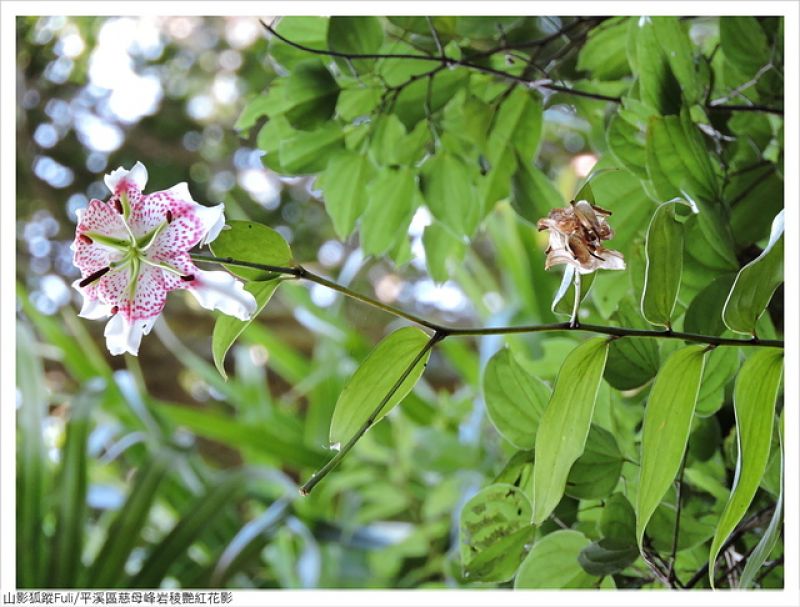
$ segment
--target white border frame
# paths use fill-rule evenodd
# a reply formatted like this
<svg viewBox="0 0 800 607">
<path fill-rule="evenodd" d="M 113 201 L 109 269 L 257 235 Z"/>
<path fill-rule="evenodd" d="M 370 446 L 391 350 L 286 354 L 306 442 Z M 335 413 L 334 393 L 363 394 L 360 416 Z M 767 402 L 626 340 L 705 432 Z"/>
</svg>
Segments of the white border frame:
<svg viewBox="0 0 800 607">
<path fill-rule="evenodd" d="M 682 593 L 647 591 L 647 604 L 668 606 L 678 601 L 686 605 L 800 605 L 800 585 L 798 553 L 798 514 L 800 510 L 797 473 L 800 405 L 798 343 L 799 331 L 798 262 L 800 258 L 798 158 L 798 101 L 800 6 L 796 1 L 666 1 L 637 2 L 610 0 L 602 3 L 586 1 L 555 2 L 551 1 L 526 2 L 461 0 L 457 4 L 443 1 L 326 2 L 320 1 L 285 2 L 207 1 L 112 2 L 78 1 L 11 1 L 0 4 L 0 134 L 0 201 L 0 408 L 0 588 L 3 594 L 15 590 L 15 384 L 15 335 L 16 219 L 15 215 L 16 169 L 16 97 L 16 38 L 15 17 L 27 15 L 252 15 L 258 11 L 279 15 L 383 14 L 428 15 L 466 14 L 617 15 L 752 15 L 783 15 L 785 19 L 785 205 L 786 210 L 785 323 L 785 420 L 787 471 L 785 482 L 785 587 L 783 591 L 716 592 L 697 590 Z M 234 605 L 284 604 L 369 605 L 443 604 L 478 605 L 580 604 L 589 601 L 601 605 L 640 605 L 646 596 L 639 592 L 461 590 L 443 591 L 234 591 Z"/>
</svg>

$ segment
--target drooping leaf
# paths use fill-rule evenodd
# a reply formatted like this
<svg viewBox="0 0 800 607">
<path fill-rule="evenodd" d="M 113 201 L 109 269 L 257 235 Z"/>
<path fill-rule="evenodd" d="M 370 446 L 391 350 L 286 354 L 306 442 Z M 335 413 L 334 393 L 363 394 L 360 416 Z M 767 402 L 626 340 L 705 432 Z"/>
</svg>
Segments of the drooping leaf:
<svg viewBox="0 0 800 607">
<path fill-rule="evenodd" d="M 227 379 L 227 374 L 224 367 L 225 356 L 235 341 L 261 312 L 271 298 L 280 283 L 279 278 L 268 281 L 250 282 L 243 287 L 255 297 L 257 306 L 252 318 L 246 321 L 221 313 L 217 315 L 212 335 L 212 353 L 215 366 L 223 378 Z"/>
<path fill-rule="evenodd" d="M 720 44 L 726 60 L 730 62 L 747 77 L 752 77 L 762 67 L 770 62 L 770 52 L 768 39 L 763 29 L 756 18 L 751 16 L 726 16 L 720 18 Z"/>
<path fill-rule="evenodd" d="M 612 386 L 620 390 L 630 390 L 643 385 L 652 379 L 658 372 L 660 360 L 657 340 L 654 338 L 623 337 L 613 340 L 609 347 L 608 359 L 605 367 L 604 378 Z M 632 303 L 623 300 L 615 315 L 620 327 L 641 328 L 642 320 Z"/>
<path fill-rule="evenodd" d="M 565 494 L 580 499 L 599 499 L 610 495 L 619 481 L 622 465 L 624 460 L 613 434 L 596 424 L 592 424 L 586 440 L 584 451 L 571 468 L 566 485 Z"/>
<path fill-rule="evenodd" d="M 658 374 L 648 400 L 644 417 L 640 464 L 639 487 L 636 506 L 637 524 L 637 541 L 641 550 L 645 528 L 679 470 L 687 444 L 704 365 L 706 349 L 703 345 L 688 346 L 674 352 L 665 362 Z"/>
<path fill-rule="evenodd" d="M 590 30 L 586 41 L 581 48 L 577 60 L 577 69 L 589 71 L 596 80 L 616 80 L 631 74 L 626 53 L 626 34 L 631 18 L 627 17 L 616 17 L 608 20 Z"/>
<path fill-rule="evenodd" d="M 333 116 L 339 92 L 339 88 L 335 80 L 323 63 L 316 59 L 297 64 L 291 71 L 281 92 L 285 99 L 285 115 L 290 124 L 295 128 L 305 131 L 311 131 L 324 124 Z"/>
<path fill-rule="evenodd" d="M 738 442 L 738 455 L 735 476 L 731 493 L 720 518 L 709 553 L 709 579 L 713 589 L 714 584 L 715 564 L 721 546 L 745 514 L 757 490 L 768 461 L 772 432 L 775 403 L 780 385 L 783 363 L 783 352 L 776 349 L 764 349 L 752 355 L 744 364 L 738 375 L 734 391 L 734 404 Z"/>
<path fill-rule="evenodd" d="M 716 349 L 709 353 L 705 366 L 696 405 L 695 414 L 701 417 L 707 417 L 717 412 L 724 402 L 725 396 L 725 388 L 736 373 L 739 367 L 739 349 L 731 347 L 725 347 Z"/>
<path fill-rule="evenodd" d="M 330 158 L 343 148 L 344 133 L 338 124 L 329 121 L 314 131 L 297 131 L 287 138 L 280 140 L 278 150 L 280 161 L 280 172 L 287 174 L 300 175 L 318 173 L 325 168 Z"/>
<path fill-rule="evenodd" d="M 521 87 L 516 87 L 502 103 L 497 111 L 488 144 L 488 155 L 490 163 L 494 163 L 498 161 L 506 148 L 510 148 L 519 154 L 520 158 L 528 165 L 532 163 L 535 157 L 539 146 L 542 128 L 543 116 L 542 104 L 539 96 Z M 520 137 L 521 132 L 525 136 Z"/>
<path fill-rule="evenodd" d="M 535 225 L 539 219 L 546 217 L 550 209 L 563 207 L 563 200 L 558 190 L 543 172 L 531 163 L 518 158 L 516 170 L 513 175 L 511 183 L 511 204 L 518 215 Z"/>
<path fill-rule="evenodd" d="M 362 248 L 367 255 L 382 255 L 398 244 L 405 236 L 419 197 L 414 171 L 408 167 L 381 169 L 367 187 L 368 204 L 362 218 L 360 231 Z"/>
<path fill-rule="evenodd" d="M 502 349 L 489 360 L 484 373 L 483 386 L 487 410 L 490 420 L 501 435 L 519 449 L 533 449 L 540 418 L 550 398 L 550 390 L 541 380 L 528 374 L 514 358 L 510 350 Z"/>
<path fill-rule="evenodd" d="M 450 276 L 448 269 L 448 262 L 458 263 L 462 260 L 466 252 L 466 246 L 464 242 L 437 221 L 425 228 L 422 239 L 425 250 L 426 265 L 430 274 L 434 281 L 441 283 L 445 282 Z"/>
<path fill-rule="evenodd" d="M 515 589 L 554 589 L 587 588 L 592 586 L 596 578 L 584 571 L 579 562 L 579 555 L 591 542 L 581 533 L 574 530 L 560 530 L 549 534 L 534 544 L 520 567 L 515 580 Z"/>
<path fill-rule="evenodd" d="M 218 257 L 273 266 L 285 267 L 290 265 L 292 261 L 292 253 L 284 238 L 276 231 L 262 224 L 253 222 L 237 220 L 229 220 L 227 224 L 228 228 L 222 230 L 219 235 L 210 245 L 212 253 Z M 258 269 L 229 265 L 224 266 L 232 273 L 246 280 L 255 281 L 271 280 L 277 277 L 275 273 Z"/>
<path fill-rule="evenodd" d="M 783 281 L 783 262 L 784 248 L 783 243 L 784 217 L 783 210 L 775 217 L 767 246 L 758 257 L 742 268 L 738 273 L 724 307 L 722 316 L 727 327 L 733 331 L 754 335 L 757 321 L 763 313 L 777 288 Z"/>
<path fill-rule="evenodd" d="M 464 161 L 455 155 L 444 151 L 436 154 L 423 165 L 422 180 L 422 191 L 427 205 L 433 215 L 456 234 L 471 236 L 475 230 L 480 219 L 481 213 L 477 187 L 473 180 L 473 173 Z"/>
<path fill-rule="evenodd" d="M 517 487 L 509 484 L 494 484 L 481 490 L 464 505 L 460 517 L 460 551 L 463 574 L 467 579 L 488 582 L 503 582 L 512 578 L 523 558 L 525 545 L 533 539 L 535 527 L 530 524 L 531 508 L 529 500 Z"/>
<path fill-rule="evenodd" d="M 782 532 L 784 483 L 784 441 L 783 437 L 784 421 L 783 409 L 778 422 L 778 431 L 780 450 L 780 490 L 772 517 L 766 530 L 751 554 L 739 578 L 739 588 L 747 588 L 752 585 L 759 570 L 767 559 L 777 543 Z"/>
<path fill-rule="evenodd" d="M 725 302 L 733 284 L 735 274 L 727 274 L 718 277 L 698 293 L 689 304 L 684 317 L 684 328 L 686 332 L 720 337 L 726 328 L 722 318 L 722 313 Z"/>
<path fill-rule="evenodd" d="M 641 306 L 642 314 L 650 323 L 670 328 L 672 324 L 672 317 L 681 281 L 683 263 L 684 229 L 675 216 L 675 201 L 670 201 L 662 204 L 656 209 L 647 232 L 646 249 L 647 262 L 644 291 L 642 295 Z"/>
<path fill-rule="evenodd" d="M 608 351 L 608 341 L 604 338 L 595 338 L 580 345 L 569 354 L 562 364 L 549 402 L 540 420 L 536 438 L 533 486 L 534 523 L 539 524 L 547 518 L 563 496 L 570 469 L 583 452 Z"/>
<path fill-rule="evenodd" d="M 619 543 L 611 539 L 603 538 L 590 544 L 580 552 L 578 560 L 584 571 L 591 575 L 604 576 L 619 572 L 623 570 L 634 562 L 639 557 L 639 552 L 635 544 Z"/>
<path fill-rule="evenodd" d="M 619 543 L 625 543 L 636 546 L 635 526 L 636 522 L 635 512 L 627 498 L 621 493 L 615 493 L 607 499 L 601 515 L 599 525 L 602 536 Z"/>
<path fill-rule="evenodd" d="M 362 214 L 366 208 L 368 200 L 367 195 L 367 186 L 375 170 L 366 156 L 349 151 L 342 151 L 331 158 L 325 170 L 318 179 L 316 185 L 322 190 L 326 211 L 331 218 L 338 237 L 343 240 L 349 236 L 353 229 L 357 220 Z"/>
<path fill-rule="evenodd" d="M 423 331 L 414 327 L 407 327 L 394 332 L 382 340 L 369 354 L 343 388 L 336 405 L 331 422 L 330 437 L 330 445 L 345 445 L 369 418 L 380 402 L 424 348 L 429 338 Z M 429 356 L 429 351 L 416 364 L 411 372 L 373 420 L 376 422 L 384 416 L 409 393 L 423 372 Z"/>
<path fill-rule="evenodd" d="M 310 48 L 324 50 L 326 46 L 328 19 L 323 17 L 315 16 L 287 16 L 281 18 L 275 26 L 276 31 L 289 40 Z M 285 43 L 276 37 L 270 37 L 268 51 L 270 56 L 289 71 L 297 64 L 308 60 L 309 56 L 308 51 L 302 50 Z"/>
<path fill-rule="evenodd" d="M 329 49 L 336 52 L 352 55 L 361 54 L 374 54 L 380 50 L 384 38 L 382 25 L 378 17 L 372 16 L 332 16 L 329 20 L 327 38 Z M 350 62 L 337 59 L 342 69 L 347 70 L 352 63 L 353 68 L 360 72 L 368 71 L 375 61 L 371 59 L 355 59 Z"/>
</svg>

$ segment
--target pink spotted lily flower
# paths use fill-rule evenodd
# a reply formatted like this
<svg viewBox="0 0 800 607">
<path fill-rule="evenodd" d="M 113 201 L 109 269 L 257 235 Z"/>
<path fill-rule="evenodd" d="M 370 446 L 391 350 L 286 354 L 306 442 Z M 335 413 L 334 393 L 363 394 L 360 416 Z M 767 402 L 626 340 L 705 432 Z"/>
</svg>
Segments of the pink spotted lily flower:
<svg viewBox="0 0 800 607">
<path fill-rule="evenodd" d="M 147 169 L 138 161 L 129 171 L 121 167 L 105 176 L 105 182 L 112 194 L 108 202 L 92 199 L 87 208 L 78 210 L 76 236 L 71 248 L 74 252 L 73 262 L 81 271 L 82 278 L 72 284 L 84 297 L 80 316 L 90 319 L 110 318 L 104 332 L 108 349 L 113 356 L 127 352 L 136 356 L 143 335 L 147 335 L 163 309 L 169 291 L 187 289 L 203 307 L 247 321 L 256 310 L 256 300 L 232 274 L 222 271 L 201 271 L 193 264 L 188 251 L 194 247 L 213 241 L 224 227 L 223 203 L 213 207 L 202 206 L 192 199 L 186 183 L 180 183 L 167 190 L 146 194 L 142 193 L 148 178 Z"/>
</svg>

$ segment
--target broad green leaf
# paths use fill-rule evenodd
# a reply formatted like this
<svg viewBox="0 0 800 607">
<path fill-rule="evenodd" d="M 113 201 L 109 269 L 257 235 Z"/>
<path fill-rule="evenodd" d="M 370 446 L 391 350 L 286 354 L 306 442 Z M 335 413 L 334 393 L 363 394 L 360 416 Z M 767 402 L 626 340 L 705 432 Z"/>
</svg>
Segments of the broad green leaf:
<svg viewBox="0 0 800 607">
<path fill-rule="evenodd" d="M 489 418 L 500 434 L 516 447 L 520 449 L 531 449 L 534 444 L 540 419 L 550 396 L 550 390 L 541 380 L 527 373 L 514 358 L 510 350 L 502 349 L 493 356 L 487 364 L 483 379 L 484 397 Z"/>
<path fill-rule="evenodd" d="M 635 34 L 638 69 L 637 73 L 641 100 L 664 116 L 679 113 L 681 105 L 681 88 L 674 75 L 667 56 L 658 39 L 653 17 L 646 16 L 639 18 L 637 30 Z"/>
<path fill-rule="evenodd" d="M 316 16 L 287 16 L 281 18 L 275 26 L 276 31 L 289 40 L 310 48 L 324 50 L 327 45 L 327 39 L 328 18 Z M 289 71 L 297 64 L 309 60 L 309 52 L 295 48 L 283 42 L 276 37 L 270 37 L 268 51 L 269 56 Z"/>
<path fill-rule="evenodd" d="M 727 274 L 718 277 L 698 293 L 689 304 L 684 317 L 684 328 L 685 332 L 714 336 L 721 336 L 726 329 L 722 317 L 722 313 L 725 302 L 733 284 L 735 274 Z"/>
<path fill-rule="evenodd" d="M 493 162 L 488 161 L 488 170 L 479 181 L 479 193 L 483 217 L 489 214 L 494 208 L 497 202 L 509 196 L 511 179 L 517 167 L 516 155 L 510 147 L 502 147 Z"/>
<path fill-rule="evenodd" d="M 414 165 L 422 153 L 429 134 L 425 124 L 418 125 L 409 134 L 404 125 L 394 113 L 376 118 L 372 129 L 369 147 L 369 153 L 375 164 L 379 166 L 392 167 L 399 165 Z"/>
<path fill-rule="evenodd" d="M 670 328 L 672 324 L 672 317 L 681 282 L 684 242 L 684 227 L 676 219 L 674 201 L 670 201 L 660 205 L 656 210 L 649 225 L 646 242 L 646 257 L 647 261 L 644 291 L 642 295 L 641 306 L 642 314 L 648 322 Z"/>
<path fill-rule="evenodd" d="M 647 179 L 645 136 L 644 132 L 626 120 L 621 113 L 613 114 L 606 131 L 606 139 L 609 150 L 619 164 L 641 179 Z"/>
<path fill-rule="evenodd" d="M 603 498 L 611 494 L 617 485 L 624 460 L 613 434 L 596 424 L 592 424 L 586 440 L 584 451 L 571 468 L 567 480 L 565 494 L 578 499 L 598 499 Z"/>
<path fill-rule="evenodd" d="M 285 267 L 290 265 L 292 261 L 292 254 L 288 244 L 278 232 L 262 224 L 246 221 L 232 220 L 227 222 L 228 228 L 221 231 L 219 236 L 209 245 L 214 256 L 267 265 Z M 225 267 L 232 273 L 247 280 L 256 281 L 263 281 L 275 278 L 275 273 L 257 269 L 226 265 Z"/>
<path fill-rule="evenodd" d="M 344 151 L 331 158 L 325 170 L 317 180 L 317 187 L 322 190 L 326 211 L 331 218 L 338 237 L 343 240 L 349 236 L 353 229 L 357 220 L 363 213 L 367 205 L 367 185 L 375 170 L 366 156 L 349 151 Z"/>
<path fill-rule="evenodd" d="M 753 583 L 758 571 L 767 559 L 777 543 L 782 531 L 784 483 L 784 441 L 783 437 L 784 423 L 783 409 L 778 421 L 778 431 L 780 450 L 780 488 L 775 509 L 765 532 L 751 554 L 739 578 L 739 588 L 749 588 Z"/>
<path fill-rule="evenodd" d="M 394 102 L 394 112 L 407 128 L 411 129 L 428 116 L 428 110 L 432 115 L 438 112 L 461 90 L 469 83 L 469 74 L 467 70 L 456 69 L 440 71 L 431 77 L 418 79 L 403 88 Z M 425 61 L 425 71 L 431 70 L 436 65 Z"/>
<path fill-rule="evenodd" d="M 721 546 L 745 514 L 757 490 L 766 467 L 769 455 L 776 398 L 779 390 L 783 365 L 783 352 L 776 349 L 764 349 L 752 355 L 744 364 L 739 372 L 734 390 L 734 404 L 738 443 L 738 452 L 736 472 L 731 493 L 720 518 L 709 553 L 709 579 L 714 588 L 715 564 Z"/>
<path fill-rule="evenodd" d="M 269 114 L 270 101 L 266 95 L 258 95 L 252 99 L 246 104 L 234 125 L 234 129 L 241 132 L 246 136 L 250 128 L 254 126 L 259 119 Z"/>
<path fill-rule="evenodd" d="M 124 587 L 127 578 L 124 567 L 132 551 L 140 539 L 155 499 L 158 490 L 166 474 L 171 459 L 165 454 L 160 454 L 137 469 L 136 476 L 127 498 L 108 528 L 105 541 L 95 559 L 89 573 L 87 586 L 94 588 L 115 588 Z"/>
<path fill-rule="evenodd" d="M 426 333 L 416 327 L 407 327 L 394 332 L 382 340 L 369 354 L 343 388 L 336 405 L 331 422 L 330 437 L 330 445 L 344 445 L 354 436 L 357 431 L 368 419 L 381 401 L 425 347 L 429 339 Z M 409 393 L 422 374 L 430 354 L 429 350 L 416 364 L 411 372 L 373 420 L 375 422 L 381 419 Z"/>
<path fill-rule="evenodd" d="M 562 207 L 564 203 L 560 193 L 544 173 L 530 162 L 524 162 L 522 158 L 518 158 L 516 170 L 513 175 L 511 183 L 511 195 L 510 199 L 512 206 L 519 216 L 535 225 L 539 219 L 546 217 L 550 209 Z"/>
<path fill-rule="evenodd" d="M 623 337 L 612 341 L 609 347 L 609 351 L 604 373 L 604 379 L 613 387 L 620 390 L 630 390 L 643 385 L 652 379 L 658 372 L 660 361 L 658 343 L 655 338 Z M 623 327 L 636 328 L 641 328 L 642 322 L 641 317 L 633 305 L 626 300 L 622 302 L 615 315 L 619 325 Z"/>
<path fill-rule="evenodd" d="M 241 334 L 261 312 L 272 296 L 280 283 L 280 278 L 263 282 L 249 282 L 243 288 L 255 297 L 257 306 L 252 318 L 246 321 L 242 321 L 232 316 L 220 313 L 217 316 L 212 334 L 212 352 L 215 365 L 223 378 L 227 379 L 227 374 L 224 367 L 224 362 L 226 354 L 235 341 Z"/>
<path fill-rule="evenodd" d="M 47 463 L 42 425 L 47 411 L 48 402 L 42 362 L 35 352 L 36 341 L 33 333 L 25 324 L 17 322 L 16 349 L 17 353 L 16 372 L 21 405 L 17 411 L 17 527 L 16 545 L 17 549 L 17 585 L 21 588 L 43 587 L 44 583 L 45 538 L 42 526 L 45 507 L 45 496 L 47 480 Z"/>
<path fill-rule="evenodd" d="M 580 565 L 589 575 L 604 576 L 622 571 L 634 562 L 640 556 L 636 544 L 619 543 L 606 537 L 599 540 L 591 543 L 580 552 L 578 559 Z"/>
<path fill-rule="evenodd" d="M 352 88 L 346 88 L 341 90 L 338 97 L 336 107 L 336 114 L 343 119 L 347 121 L 353 121 L 360 117 L 370 114 L 380 101 L 381 95 L 381 89 L 374 86 L 359 86 Z"/>
<path fill-rule="evenodd" d="M 507 149 L 517 152 L 526 165 L 530 165 L 533 161 L 539 146 L 543 121 L 542 103 L 538 95 L 527 90 L 523 87 L 516 87 L 501 104 L 497 110 L 488 143 L 488 159 L 490 163 L 495 164 L 501 159 Z"/>
<path fill-rule="evenodd" d="M 631 75 L 626 53 L 626 34 L 631 17 L 617 17 L 608 20 L 590 30 L 586 41 L 578 52 L 576 69 L 589 71 L 594 79 L 601 80 L 616 80 Z"/>
<path fill-rule="evenodd" d="M 158 588 L 176 561 L 212 527 L 226 510 L 226 506 L 232 507 L 235 500 L 245 487 L 245 474 L 234 473 L 201 495 L 191 504 L 168 534 L 151 549 L 141 568 L 129 581 L 125 586 L 133 588 Z"/>
<path fill-rule="evenodd" d="M 362 218 L 360 231 L 362 247 L 366 255 L 382 255 L 398 244 L 406 235 L 419 196 L 414 171 L 408 167 L 399 168 L 382 168 L 368 185 L 367 190 L 368 203 Z"/>
<path fill-rule="evenodd" d="M 706 346 L 688 346 L 674 352 L 663 365 L 656 379 L 647 402 L 643 424 L 640 465 L 639 486 L 636 505 L 637 523 L 637 541 L 641 551 L 643 543 L 643 535 L 649 521 L 678 472 L 687 444 L 704 365 Z"/>
<path fill-rule="evenodd" d="M 549 534 L 536 542 L 522 563 L 515 579 L 514 589 L 553 589 L 590 588 L 595 581 L 595 577 L 585 572 L 579 562 L 579 555 L 591 542 L 581 533 L 574 530 L 560 530 Z"/>
<path fill-rule="evenodd" d="M 698 419 L 696 424 L 689 437 L 688 446 L 689 453 L 697 460 L 701 462 L 705 462 L 709 460 L 716 454 L 722 443 L 721 427 L 716 416 L 712 416 L 704 418 Z M 686 467 L 685 474 L 691 469 L 691 465 Z M 725 496 L 723 499 L 727 499 L 727 491 L 723 491 Z M 725 350 L 729 348 L 717 348 L 717 350 Z M 710 359 L 706 369 L 710 366 Z"/>
<path fill-rule="evenodd" d="M 335 80 L 323 63 L 317 59 L 297 64 L 291 71 L 282 90 L 285 99 L 286 107 L 285 114 L 288 121 L 294 128 L 306 131 L 311 131 L 324 124 L 331 119 L 334 113 L 339 92 L 339 88 Z"/>
<path fill-rule="evenodd" d="M 736 278 L 724 306 L 722 317 L 727 327 L 735 332 L 755 335 L 756 323 L 765 310 L 775 291 L 783 281 L 783 266 L 784 246 L 783 242 L 784 222 L 783 209 L 775 218 L 773 222 L 769 242 L 760 255 L 741 269 Z"/>
<path fill-rule="evenodd" d="M 81 559 L 76 556 L 82 554 L 87 510 L 86 502 L 88 466 L 87 443 L 89 437 L 91 422 L 90 412 L 98 399 L 97 384 L 92 384 L 77 397 L 73 404 L 66 430 L 66 438 L 56 485 L 56 530 L 51 540 L 49 573 L 44 586 L 52 588 L 75 587 L 83 566 Z"/>
<path fill-rule="evenodd" d="M 688 33 L 683 27 L 679 18 L 672 16 L 666 17 L 658 16 L 652 18 L 654 33 L 662 49 L 673 76 L 676 80 L 685 102 L 690 105 L 699 102 L 704 92 L 699 79 L 693 55 L 694 46 L 690 40 Z"/>
<path fill-rule="evenodd" d="M 422 191 L 427 205 L 433 215 L 458 235 L 472 236 L 480 220 L 481 211 L 477 188 L 472 177 L 478 172 L 472 170 L 463 160 L 451 153 L 445 151 L 436 154 L 423 165 L 422 174 Z"/>
<path fill-rule="evenodd" d="M 329 21 L 327 38 L 329 50 L 353 55 L 360 54 L 373 54 L 379 51 L 383 42 L 383 28 L 379 18 L 372 16 L 332 16 Z M 358 59 L 350 62 L 356 70 L 361 72 L 368 71 L 375 60 Z M 349 64 L 342 60 L 336 59 L 343 71 L 349 69 Z"/>
<path fill-rule="evenodd" d="M 725 16 L 719 18 L 719 32 L 721 48 L 726 60 L 730 62 L 747 77 L 752 77 L 762 67 L 770 62 L 770 50 L 767 36 L 755 17 L 749 16 Z"/>
<path fill-rule="evenodd" d="M 422 239 L 428 271 L 434 281 L 442 283 L 450 278 L 450 272 L 448 268 L 448 262 L 457 263 L 463 259 L 466 252 L 466 246 L 463 241 L 438 222 L 435 222 L 425 228 Z"/>
<path fill-rule="evenodd" d="M 583 452 L 608 351 L 608 339 L 596 338 L 585 342 L 573 350 L 564 361 L 557 377 L 551 398 L 540 420 L 536 437 L 533 488 L 533 522 L 537 525 L 547 518 L 562 498 L 570 469 Z"/>
<path fill-rule="evenodd" d="M 636 522 L 635 513 L 630 503 L 623 493 L 614 493 L 610 498 L 606 500 L 599 523 L 600 531 L 603 537 L 619 543 L 625 543 L 636 546 L 635 526 Z"/>
<path fill-rule="evenodd" d="M 284 173 L 295 175 L 318 173 L 325 168 L 329 160 L 336 152 L 342 148 L 344 134 L 339 125 L 329 121 L 315 131 L 298 131 L 286 139 L 282 139 L 279 143 L 280 164 Z"/>
<path fill-rule="evenodd" d="M 718 515 L 710 510 L 707 504 L 701 501 L 684 500 L 679 525 L 677 548 L 678 553 L 697 547 L 708 541 L 713 535 L 717 521 Z M 675 539 L 676 506 L 673 500 L 665 500 L 657 507 L 648 524 L 646 532 L 648 537 L 652 540 L 652 546 L 660 554 L 670 553 Z M 705 549 L 702 549 L 704 563 Z"/>
<path fill-rule="evenodd" d="M 530 524 L 531 506 L 526 496 L 515 486 L 508 484 L 494 484 L 481 490 L 466 503 L 461 511 L 459 528 L 460 532 L 460 550 L 463 575 L 466 579 L 487 582 L 503 582 L 512 578 L 524 556 L 524 546 L 533 539 L 536 529 Z"/>
</svg>

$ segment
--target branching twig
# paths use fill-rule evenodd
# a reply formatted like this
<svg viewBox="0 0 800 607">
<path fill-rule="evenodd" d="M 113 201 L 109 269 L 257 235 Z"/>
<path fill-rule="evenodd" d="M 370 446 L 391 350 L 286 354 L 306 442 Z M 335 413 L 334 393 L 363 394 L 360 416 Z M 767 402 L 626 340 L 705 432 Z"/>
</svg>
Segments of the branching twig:
<svg viewBox="0 0 800 607">
<path fill-rule="evenodd" d="M 299 265 L 291 267 L 274 266 L 203 254 L 194 253 L 190 256 L 195 260 L 258 269 L 275 273 L 282 273 L 322 285 L 388 313 L 434 331 L 453 336 L 477 336 L 564 331 L 580 331 L 621 337 L 674 339 L 717 346 L 762 347 L 784 348 L 784 340 L 739 339 L 695 334 L 675 331 L 652 330 L 585 324 L 571 327 L 569 322 L 534 325 L 490 327 L 449 327 L 423 318 L 359 293 L 316 274 Z"/>
</svg>

